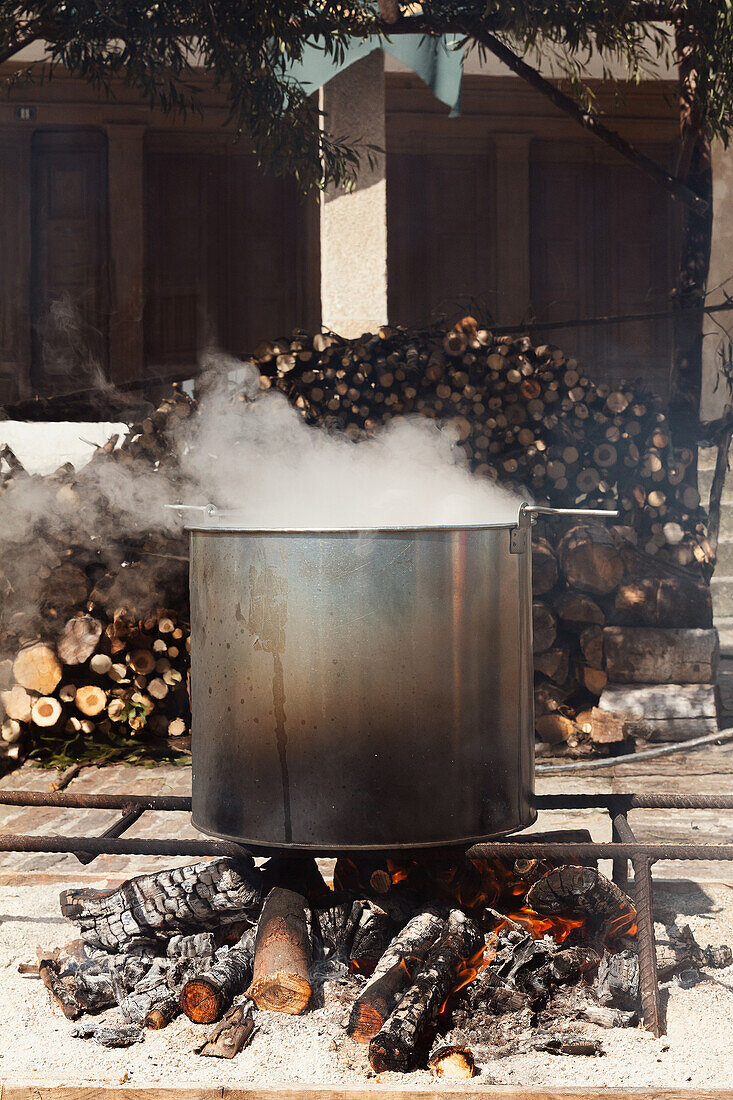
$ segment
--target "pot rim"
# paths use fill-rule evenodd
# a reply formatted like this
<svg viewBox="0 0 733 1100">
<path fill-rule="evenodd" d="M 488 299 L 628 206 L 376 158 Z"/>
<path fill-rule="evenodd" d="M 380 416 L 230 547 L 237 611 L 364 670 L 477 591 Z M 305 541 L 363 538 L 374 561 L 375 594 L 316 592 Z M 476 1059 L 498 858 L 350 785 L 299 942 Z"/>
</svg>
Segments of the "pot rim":
<svg viewBox="0 0 733 1100">
<path fill-rule="evenodd" d="M 360 535 L 375 535 L 385 533 L 446 533 L 491 530 L 512 530 L 518 527 L 517 521 L 507 522 L 490 524 L 492 523 L 457 525 L 351 526 L 343 527 L 297 527 L 275 528 L 239 526 L 219 524 L 203 525 L 186 525 L 184 529 L 190 533 L 264 535 L 281 536 Z"/>
</svg>

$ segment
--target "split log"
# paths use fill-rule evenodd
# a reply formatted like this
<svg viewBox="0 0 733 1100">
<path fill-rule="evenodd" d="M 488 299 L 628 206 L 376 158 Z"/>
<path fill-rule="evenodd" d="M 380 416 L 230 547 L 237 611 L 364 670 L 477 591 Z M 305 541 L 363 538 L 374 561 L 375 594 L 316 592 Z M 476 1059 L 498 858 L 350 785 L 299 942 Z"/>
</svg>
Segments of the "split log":
<svg viewBox="0 0 733 1100">
<path fill-rule="evenodd" d="M 22 685 L 15 685 L 9 689 L 0 692 L 0 702 L 8 718 L 21 722 L 30 722 L 34 698 Z"/>
<path fill-rule="evenodd" d="M 623 578 L 623 563 L 610 532 L 599 525 L 588 524 L 574 527 L 563 536 L 557 548 L 558 559 L 562 572 L 571 587 L 598 595 L 608 595 L 617 588 Z"/>
<path fill-rule="evenodd" d="M 543 603 L 535 601 L 532 606 L 533 636 L 533 652 L 538 655 L 550 648 L 555 640 L 557 629 L 556 619 L 551 610 Z"/>
<path fill-rule="evenodd" d="M 605 670 L 594 668 L 590 666 L 584 666 L 582 670 L 582 684 L 591 695 L 600 696 L 604 689 L 607 683 L 607 675 Z"/>
<path fill-rule="evenodd" d="M 298 1015 L 307 1007 L 311 994 L 309 979 L 310 949 L 306 918 L 306 903 L 303 897 L 291 891 L 276 887 L 268 894 L 258 923 L 254 957 L 254 971 L 250 994 L 258 1008 Z"/>
<path fill-rule="evenodd" d="M 558 685 L 548 682 L 537 684 L 534 693 L 535 715 L 540 716 L 556 712 L 570 695 L 572 688 L 567 685 Z"/>
<path fill-rule="evenodd" d="M 543 595 L 551 591 L 556 585 L 558 578 L 558 568 L 556 556 L 549 542 L 544 539 L 532 539 L 532 589 L 535 596 Z"/>
<path fill-rule="evenodd" d="M 136 877 L 111 890 L 69 889 L 60 894 L 61 913 L 80 927 L 85 943 L 115 953 L 127 945 L 138 942 L 153 942 L 159 937 L 175 932 L 188 932 L 216 928 L 241 921 L 254 922 L 262 904 L 262 874 L 251 859 L 223 858 Z"/>
<path fill-rule="evenodd" d="M 186 982 L 181 993 L 180 1003 L 182 1010 L 188 1018 L 197 1023 L 210 1023 L 220 1020 L 231 1005 L 234 998 L 244 992 L 252 979 L 254 955 L 254 934 L 251 929 L 246 931 L 235 947 L 228 950 L 224 949 L 217 953 L 216 961 L 210 969 Z"/>
<path fill-rule="evenodd" d="M 553 745 L 562 743 L 578 733 L 578 726 L 574 721 L 566 716 L 556 712 L 538 717 L 535 721 L 536 732 L 543 742 Z"/>
<path fill-rule="evenodd" d="M 13 672 L 16 682 L 28 690 L 40 695 L 51 695 L 62 678 L 62 668 L 52 648 L 42 643 L 35 643 L 23 649 L 17 654 L 13 666 Z"/>
<path fill-rule="evenodd" d="M 472 1078 L 475 1072 L 475 1059 L 469 1047 L 443 1044 L 432 1052 L 428 1060 L 428 1067 L 432 1075 L 439 1078 L 466 1080 Z"/>
<path fill-rule="evenodd" d="M 82 664 L 90 658 L 96 649 L 102 634 L 102 623 L 98 620 L 89 615 L 81 615 L 71 619 L 67 622 L 57 643 L 56 650 L 59 658 L 65 665 L 75 665 Z"/>
<path fill-rule="evenodd" d="M 445 930 L 445 923 L 434 910 L 427 910 L 414 916 L 394 938 L 382 955 L 371 977 L 354 1003 L 347 1028 L 348 1035 L 357 1042 L 366 1043 L 378 1032 L 398 1002 L 406 987 L 415 979 L 417 971 L 429 951 L 436 943 Z"/>
<path fill-rule="evenodd" d="M 712 684 L 668 684 L 608 685 L 599 699 L 598 709 L 630 724 L 632 735 L 641 735 L 653 741 L 680 741 L 715 732 L 718 728 L 718 699 L 716 687 Z"/>
<path fill-rule="evenodd" d="M 579 637 L 580 648 L 584 659 L 589 666 L 598 669 L 603 668 L 603 631 L 600 625 L 591 625 L 582 630 Z"/>
<path fill-rule="evenodd" d="M 557 646 L 549 649 L 542 653 L 535 654 L 533 663 L 535 671 L 542 673 L 555 683 L 562 684 L 568 679 L 570 653 L 568 646 Z"/>
<path fill-rule="evenodd" d="M 554 607 L 556 614 L 562 621 L 565 628 L 575 629 L 577 625 L 591 624 L 602 625 L 605 621 L 604 613 L 596 601 L 586 594 L 581 592 L 566 591 L 554 601 Z"/>
<path fill-rule="evenodd" d="M 250 1042 L 256 1030 L 254 1019 L 254 1005 L 248 1000 L 231 1008 L 216 1027 L 211 1036 L 200 1046 L 194 1049 L 197 1054 L 208 1057 L 233 1058 Z"/>
<path fill-rule="evenodd" d="M 525 897 L 525 904 L 539 914 L 571 917 L 580 916 L 592 916 L 608 924 L 612 923 L 619 934 L 634 924 L 636 915 L 634 907 L 628 896 L 614 883 L 592 867 L 571 865 L 564 865 L 553 870 L 532 884 Z"/>
<path fill-rule="evenodd" d="M 625 581 L 619 588 L 616 594 L 613 618 L 615 624 L 627 626 L 667 628 L 691 628 L 708 629 L 714 625 L 710 587 L 692 578 L 676 575 L 657 577 L 644 576 Z"/>
<path fill-rule="evenodd" d="M 620 743 L 634 736 L 634 726 L 627 716 L 609 712 L 598 707 L 593 707 L 590 712 L 590 736 L 592 741 L 597 744 L 609 744 Z"/>
<path fill-rule="evenodd" d="M 483 942 L 482 935 L 474 924 L 461 910 L 453 909 L 449 915 L 446 929 L 438 943 L 430 950 L 414 981 L 378 1033 L 371 1039 L 369 1049 L 370 1064 L 377 1073 L 386 1070 L 407 1071 L 414 1068 L 428 1047 L 442 1006 L 454 988 L 460 968 L 477 953 Z"/>
<path fill-rule="evenodd" d="M 613 683 L 713 684 L 716 680 L 719 654 L 717 630 L 678 629 L 660 630 L 650 628 L 606 627 L 604 631 L 604 648 L 608 678 Z"/>
</svg>

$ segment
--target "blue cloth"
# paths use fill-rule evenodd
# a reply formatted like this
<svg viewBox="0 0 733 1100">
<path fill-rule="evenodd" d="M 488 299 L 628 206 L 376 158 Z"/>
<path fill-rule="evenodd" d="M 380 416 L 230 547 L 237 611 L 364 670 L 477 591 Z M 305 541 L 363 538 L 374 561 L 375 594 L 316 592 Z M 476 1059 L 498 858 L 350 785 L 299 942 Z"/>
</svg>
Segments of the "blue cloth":
<svg viewBox="0 0 733 1100">
<path fill-rule="evenodd" d="M 305 45 L 301 61 L 288 65 L 285 75 L 294 79 L 310 92 L 317 90 L 345 68 L 378 49 L 383 49 L 413 70 L 431 89 L 437 98 L 449 106 L 451 118 L 460 113 L 463 66 L 463 51 L 455 46 L 461 39 L 446 35 L 437 40 L 419 35 L 396 35 L 393 41 L 370 38 L 352 42 L 345 48 L 343 58 L 338 60 L 325 53 L 322 47 L 315 43 Z"/>
</svg>

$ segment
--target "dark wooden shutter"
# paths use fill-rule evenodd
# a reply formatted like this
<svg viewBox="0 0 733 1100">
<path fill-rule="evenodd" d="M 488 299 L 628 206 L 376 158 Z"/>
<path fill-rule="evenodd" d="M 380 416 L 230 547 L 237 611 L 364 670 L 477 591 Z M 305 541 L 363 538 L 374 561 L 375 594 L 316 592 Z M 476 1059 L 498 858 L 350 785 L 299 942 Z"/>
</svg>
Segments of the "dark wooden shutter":
<svg viewBox="0 0 733 1100">
<path fill-rule="evenodd" d="M 187 135 L 152 134 L 146 147 L 146 286 L 145 331 L 146 358 L 150 368 L 193 368 L 202 350 L 211 344 L 240 357 L 251 352 L 258 340 L 289 334 L 294 327 L 318 325 L 318 261 L 310 229 L 311 209 L 299 199 L 293 182 L 266 176 L 257 167 L 254 157 L 211 139 L 197 143 Z"/>
<path fill-rule="evenodd" d="M 585 143 L 534 142 L 532 147 L 531 176 L 531 303 L 538 320 L 557 320 L 668 309 L 675 280 L 679 238 L 679 208 L 654 184 L 632 167 Z M 547 332 L 546 338 L 580 360 L 587 375 L 606 381 L 644 376 L 660 394 L 667 395 L 672 351 L 672 322 L 651 321 Z M 663 164 L 670 158 L 670 146 L 645 146 L 645 151 Z M 545 339 L 541 329 L 535 330 L 537 340 Z"/>
<path fill-rule="evenodd" d="M 107 370 L 108 302 L 108 261 L 106 139 L 102 132 L 78 130 L 34 133 L 32 147 L 31 315 L 32 323 L 32 381 L 37 392 L 62 392 L 79 388 L 96 369 Z"/>
<path fill-rule="evenodd" d="M 389 153 L 387 159 L 387 191 L 389 315 L 392 324 L 424 325 L 441 313 L 453 320 L 462 313 L 473 311 L 482 316 L 495 310 L 495 259 L 492 229 L 493 190 L 492 186 L 493 164 L 490 155 L 434 153 Z"/>
</svg>

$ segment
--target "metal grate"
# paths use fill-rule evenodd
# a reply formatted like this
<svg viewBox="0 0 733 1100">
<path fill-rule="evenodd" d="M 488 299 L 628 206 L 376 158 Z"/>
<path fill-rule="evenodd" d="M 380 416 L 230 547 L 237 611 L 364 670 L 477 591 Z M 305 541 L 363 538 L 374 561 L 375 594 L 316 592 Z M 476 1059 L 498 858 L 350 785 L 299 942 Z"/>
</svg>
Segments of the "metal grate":
<svg viewBox="0 0 733 1100">
<path fill-rule="evenodd" d="M 606 809 L 611 823 L 611 842 L 534 842 L 531 834 L 472 845 L 466 854 L 486 858 L 544 858 L 569 862 L 590 858 L 613 860 L 613 880 L 625 890 L 628 886 L 628 862 L 633 865 L 642 1011 L 645 1027 L 658 1037 L 665 1032 L 660 1001 L 654 936 L 652 864 L 658 860 L 733 861 L 733 844 L 701 844 L 645 842 L 637 840 L 626 818 L 630 810 L 682 809 L 687 810 L 733 810 L 733 796 L 693 796 L 653 793 L 644 795 L 629 794 L 545 795 L 534 798 L 537 810 Z M 251 854 L 245 846 L 225 840 L 158 840 L 125 838 L 123 834 L 147 811 L 191 812 L 190 796 L 90 795 L 56 792 L 0 791 L 0 805 L 114 810 L 123 815 L 98 837 L 54 835 L 0 834 L 0 851 L 70 853 L 86 864 L 100 854 L 177 856 L 242 856 Z"/>
</svg>

